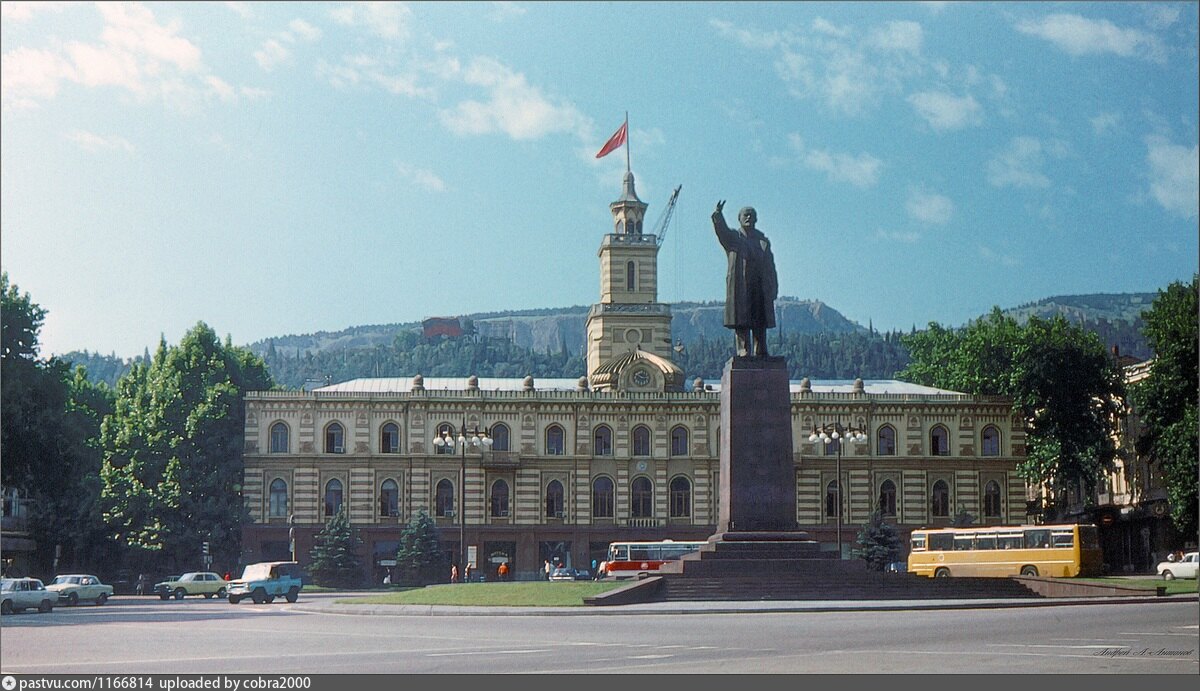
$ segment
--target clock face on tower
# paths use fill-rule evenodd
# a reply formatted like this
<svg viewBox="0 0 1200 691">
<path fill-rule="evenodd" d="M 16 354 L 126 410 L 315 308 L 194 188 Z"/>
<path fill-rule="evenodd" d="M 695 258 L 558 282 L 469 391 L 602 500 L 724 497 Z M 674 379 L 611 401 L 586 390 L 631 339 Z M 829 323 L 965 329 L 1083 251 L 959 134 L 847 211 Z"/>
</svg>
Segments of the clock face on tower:
<svg viewBox="0 0 1200 691">
<path fill-rule="evenodd" d="M 639 369 L 632 374 L 632 381 L 635 386 L 642 387 L 649 386 L 651 382 L 650 373 L 643 369 Z"/>
</svg>

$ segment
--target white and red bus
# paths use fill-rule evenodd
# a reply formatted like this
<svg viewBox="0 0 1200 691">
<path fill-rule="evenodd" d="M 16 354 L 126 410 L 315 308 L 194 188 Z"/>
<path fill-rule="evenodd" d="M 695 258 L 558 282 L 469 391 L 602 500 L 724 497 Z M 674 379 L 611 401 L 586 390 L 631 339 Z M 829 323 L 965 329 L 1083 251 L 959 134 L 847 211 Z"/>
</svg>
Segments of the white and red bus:
<svg viewBox="0 0 1200 691">
<path fill-rule="evenodd" d="M 628 578 L 640 575 L 657 573 L 664 562 L 680 560 L 685 554 L 698 551 L 705 542 L 678 542 L 669 540 L 650 542 L 616 542 L 610 543 L 606 561 L 600 567 L 600 577 Z"/>
</svg>

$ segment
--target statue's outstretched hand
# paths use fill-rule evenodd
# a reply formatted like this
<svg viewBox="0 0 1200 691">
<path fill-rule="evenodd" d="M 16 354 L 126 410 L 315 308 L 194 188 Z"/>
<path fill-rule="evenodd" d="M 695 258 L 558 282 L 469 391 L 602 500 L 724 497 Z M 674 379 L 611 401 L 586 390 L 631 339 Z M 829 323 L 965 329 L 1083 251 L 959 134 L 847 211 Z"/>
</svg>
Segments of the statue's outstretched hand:
<svg viewBox="0 0 1200 691">
<path fill-rule="evenodd" d="M 725 200 L 721 200 L 717 202 L 715 210 L 713 215 L 723 215 L 723 207 L 725 203 Z"/>
</svg>

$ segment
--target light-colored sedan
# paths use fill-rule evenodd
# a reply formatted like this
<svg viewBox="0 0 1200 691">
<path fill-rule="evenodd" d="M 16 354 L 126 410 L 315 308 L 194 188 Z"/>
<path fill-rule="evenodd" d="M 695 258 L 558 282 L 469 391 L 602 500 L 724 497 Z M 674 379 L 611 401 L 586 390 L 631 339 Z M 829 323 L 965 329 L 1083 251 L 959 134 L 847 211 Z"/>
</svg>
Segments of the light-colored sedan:
<svg viewBox="0 0 1200 691">
<path fill-rule="evenodd" d="M 219 574 L 212 572 L 190 572 L 182 575 L 176 580 L 170 580 L 156 584 L 154 590 L 163 601 L 173 596 L 177 601 L 189 595 L 202 595 L 206 598 L 211 598 L 215 596 L 222 599 L 226 597 L 228 583 Z"/>
<path fill-rule="evenodd" d="M 99 605 L 104 605 L 108 598 L 114 594 L 114 588 L 101 582 L 96 576 L 88 574 L 58 575 L 46 589 L 57 594 L 59 605 L 77 606 L 81 601 L 91 601 Z"/>
<path fill-rule="evenodd" d="M 0 579 L 0 613 L 9 614 L 22 611 L 28 608 L 37 608 L 39 612 L 51 612 L 57 597 L 53 592 L 47 590 L 40 580 L 33 578 L 20 578 L 10 579 Z"/>
<path fill-rule="evenodd" d="M 1196 552 L 1191 552 L 1184 555 L 1181 560 L 1160 562 L 1157 566 L 1157 574 L 1168 580 L 1179 578 L 1188 578 L 1192 579 L 1197 578 L 1198 568 L 1200 565 L 1200 553 Z"/>
</svg>

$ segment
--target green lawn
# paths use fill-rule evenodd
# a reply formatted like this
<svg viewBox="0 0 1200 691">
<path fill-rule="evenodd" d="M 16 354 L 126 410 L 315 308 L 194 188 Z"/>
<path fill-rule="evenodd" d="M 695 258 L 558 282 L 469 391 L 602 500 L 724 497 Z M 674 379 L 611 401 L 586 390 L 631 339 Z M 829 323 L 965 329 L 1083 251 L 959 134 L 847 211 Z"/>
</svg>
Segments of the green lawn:
<svg viewBox="0 0 1200 691">
<path fill-rule="evenodd" d="M 1197 581 L 1193 579 L 1186 579 L 1166 580 L 1159 578 L 1155 579 L 1115 577 L 1107 577 L 1103 578 L 1073 578 L 1068 580 L 1073 581 L 1153 590 L 1160 586 L 1166 586 L 1166 595 L 1185 594 L 1192 594 L 1197 593 Z"/>
<path fill-rule="evenodd" d="M 478 606 L 520 606 L 524 607 L 583 606 L 583 598 L 599 594 L 623 585 L 629 582 L 594 582 L 590 581 L 564 582 L 527 582 L 446 584 L 399 590 L 385 593 L 375 592 L 351 599 L 337 600 L 338 604 L 396 604 Z"/>
</svg>

